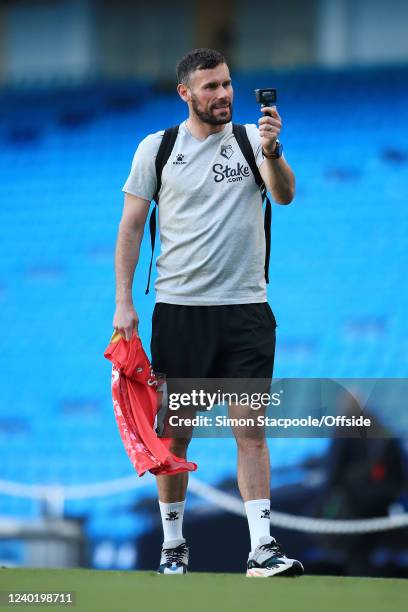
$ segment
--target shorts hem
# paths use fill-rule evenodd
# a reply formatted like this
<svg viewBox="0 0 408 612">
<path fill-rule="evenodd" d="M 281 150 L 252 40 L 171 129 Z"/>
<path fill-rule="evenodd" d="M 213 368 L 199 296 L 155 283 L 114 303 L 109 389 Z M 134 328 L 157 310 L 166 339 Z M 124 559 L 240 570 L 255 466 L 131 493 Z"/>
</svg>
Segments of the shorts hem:
<svg viewBox="0 0 408 612">
<path fill-rule="evenodd" d="M 166 303 L 174 305 L 187 306 L 216 306 L 235 305 L 244 304 L 263 303 L 267 302 L 267 294 L 262 295 L 240 296 L 232 298 L 195 298 L 157 293 L 156 296 L 156 303 Z"/>
</svg>

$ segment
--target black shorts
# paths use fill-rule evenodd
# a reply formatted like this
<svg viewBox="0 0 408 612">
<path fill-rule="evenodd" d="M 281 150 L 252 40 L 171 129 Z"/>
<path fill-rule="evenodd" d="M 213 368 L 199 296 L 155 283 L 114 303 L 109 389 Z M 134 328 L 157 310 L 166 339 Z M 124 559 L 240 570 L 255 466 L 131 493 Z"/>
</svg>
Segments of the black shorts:
<svg viewBox="0 0 408 612">
<path fill-rule="evenodd" d="M 258 378 L 271 379 L 274 365 L 276 320 L 268 303 L 258 303 L 212 306 L 194 306 L 176 305 L 158 302 L 153 311 L 151 345 L 152 365 L 155 372 L 162 373 L 168 378 Z"/>
</svg>

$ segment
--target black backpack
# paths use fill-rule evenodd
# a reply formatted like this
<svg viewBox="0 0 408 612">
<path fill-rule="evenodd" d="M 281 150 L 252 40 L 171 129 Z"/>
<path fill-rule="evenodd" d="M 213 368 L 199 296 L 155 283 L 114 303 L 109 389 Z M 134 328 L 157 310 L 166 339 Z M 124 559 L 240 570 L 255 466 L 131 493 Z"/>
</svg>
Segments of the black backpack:
<svg viewBox="0 0 408 612">
<path fill-rule="evenodd" d="M 265 207 L 264 226 L 266 246 L 265 261 L 265 277 L 266 283 L 269 283 L 269 268 L 271 237 L 271 203 L 267 194 L 266 187 L 257 166 L 253 150 L 248 138 L 245 126 L 240 124 L 233 124 L 233 133 L 238 144 L 253 174 L 255 181 L 259 188 L 262 201 L 262 205 L 265 200 Z M 155 163 L 157 182 L 157 186 L 155 194 L 153 198 L 155 205 L 151 213 L 149 222 L 151 243 L 151 256 L 148 275 L 148 280 L 145 294 L 149 294 L 150 279 L 154 252 L 156 232 L 156 208 L 158 204 L 159 197 L 158 196 L 161 186 L 162 171 L 172 152 L 178 133 L 179 125 L 165 130 L 156 158 Z"/>
</svg>

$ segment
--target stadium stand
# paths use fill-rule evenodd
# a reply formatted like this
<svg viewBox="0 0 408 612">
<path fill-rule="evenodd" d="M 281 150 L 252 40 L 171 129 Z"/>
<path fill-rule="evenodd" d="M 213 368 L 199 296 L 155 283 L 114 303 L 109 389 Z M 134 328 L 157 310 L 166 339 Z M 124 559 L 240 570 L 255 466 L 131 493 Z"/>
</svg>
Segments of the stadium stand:
<svg viewBox="0 0 408 612">
<path fill-rule="evenodd" d="M 1 479 L 32 484 L 83 484 L 109 480 L 132 474 L 132 468 L 122 446 L 113 415 L 110 394 L 110 365 L 101 357 L 110 337 L 114 303 L 113 251 L 122 204 L 122 189 L 138 141 L 149 133 L 184 120 L 185 108 L 174 93 L 164 93 L 147 83 L 115 83 L 60 90 L 4 91 L 0 103 L 0 178 L 3 203 L 0 210 L 1 238 L 0 301 L 3 321 L 0 438 Z M 235 81 L 235 121 L 254 124 L 259 116 L 253 94 L 254 87 L 274 85 L 278 90 L 278 106 L 284 122 L 282 137 L 286 156 L 297 174 L 297 198 L 291 207 L 274 207 L 269 300 L 278 321 L 276 377 L 399 377 L 408 376 L 407 323 L 408 284 L 403 280 L 407 263 L 406 238 L 408 234 L 407 200 L 408 72 L 406 68 L 334 72 L 308 71 L 238 75 Z M 140 488 L 113 496 L 66 501 L 65 514 L 85 519 L 90 539 L 136 537 L 149 528 L 151 519 L 143 509 L 143 500 L 152 497 L 155 483 L 149 478 Z M 233 439 L 194 440 L 190 456 L 199 463 L 199 477 L 215 486 L 235 474 L 235 451 Z M 271 439 L 272 461 L 278 485 L 290 480 L 290 469 L 326 452 L 328 439 Z M 147 231 L 135 280 L 135 302 L 140 318 L 140 332 L 145 348 L 149 348 L 153 292 L 144 296 L 150 250 Z M 42 509 L 35 500 L 0 494 L 0 516 L 37 517 Z"/>
</svg>

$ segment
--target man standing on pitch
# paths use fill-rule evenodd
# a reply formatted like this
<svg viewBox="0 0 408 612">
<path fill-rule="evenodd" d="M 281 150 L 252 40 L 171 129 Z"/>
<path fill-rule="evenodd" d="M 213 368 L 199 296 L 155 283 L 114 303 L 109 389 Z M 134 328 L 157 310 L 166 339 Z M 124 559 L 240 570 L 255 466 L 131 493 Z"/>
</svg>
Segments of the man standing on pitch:
<svg viewBox="0 0 408 612">
<path fill-rule="evenodd" d="M 232 119 L 233 88 L 226 60 L 219 52 L 208 49 L 198 49 L 188 53 L 177 65 L 178 94 L 188 107 L 188 117 L 179 127 L 176 141 L 163 171 L 159 197 L 159 226 L 162 250 L 157 260 L 156 301 L 153 315 L 151 348 L 153 369 L 171 378 L 271 378 L 273 370 L 276 321 L 267 301 L 265 278 L 265 241 L 262 210 L 258 186 L 233 132 Z M 131 172 L 124 187 L 125 201 L 116 248 L 116 309 L 113 324 L 128 340 L 139 322 L 132 300 L 132 283 L 150 203 L 156 193 L 157 181 L 155 161 L 163 135 L 163 130 L 146 137 L 139 145 L 134 157 Z M 276 540 L 270 536 L 270 469 L 268 448 L 264 437 L 236 436 L 238 449 L 238 484 L 245 506 L 250 531 L 251 547 L 247 568 L 247 576 L 299 575 L 304 572 L 301 562 L 286 557 Z M 264 107 L 258 126 L 244 126 L 263 181 L 277 203 L 289 204 L 294 196 L 294 175 L 282 154 L 282 146 L 277 139 L 282 125 L 277 109 Z M 186 573 L 188 564 L 188 548 L 181 532 L 188 476 L 184 474 L 157 477 L 159 499 L 164 535 L 159 573 Z M 185 458 L 189 439 L 173 439 L 171 451 Z"/>
</svg>

